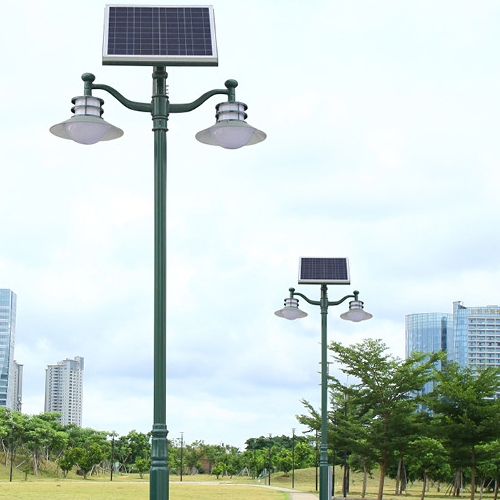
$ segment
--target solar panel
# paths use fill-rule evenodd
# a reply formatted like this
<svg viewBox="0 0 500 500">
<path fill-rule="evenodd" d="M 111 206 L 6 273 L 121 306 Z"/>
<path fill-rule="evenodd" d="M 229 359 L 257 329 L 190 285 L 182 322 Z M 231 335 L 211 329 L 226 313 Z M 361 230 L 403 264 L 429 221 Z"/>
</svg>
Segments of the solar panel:
<svg viewBox="0 0 500 500">
<path fill-rule="evenodd" d="M 347 258 L 321 258 L 301 257 L 299 263 L 299 275 L 298 284 L 350 284 L 349 266 Z"/>
<path fill-rule="evenodd" d="M 150 6 L 128 5 L 105 5 L 105 14 L 103 52 L 103 65 L 139 65 L 162 66 L 217 66 L 218 62 L 213 6 Z"/>
</svg>

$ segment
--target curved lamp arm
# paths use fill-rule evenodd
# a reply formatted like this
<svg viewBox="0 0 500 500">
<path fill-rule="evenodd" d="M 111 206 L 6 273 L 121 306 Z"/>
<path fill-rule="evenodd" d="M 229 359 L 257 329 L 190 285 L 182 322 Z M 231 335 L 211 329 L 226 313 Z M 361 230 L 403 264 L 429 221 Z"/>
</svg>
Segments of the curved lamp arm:
<svg viewBox="0 0 500 500">
<path fill-rule="evenodd" d="M 112 87 L 104 84 L 92 84 L 92 89 L 99 90 L 103 90 L 109 93 L 123 105 L 129 109 L 136 111 L 147 112 L 152 112 L 152 103 L 144 103 L 140 102 L 132 101 L 124 97 L 122 94 Z"/>
<path fill-rule="evenodd" d="M 354 291 L 353 293 L 345 296 L 339 300 L 335 301 L 328 301 L 328 306 L 334 306 L 339 305 L 345 301 L 350 298 L 354 298 L 354 300 L 358 300 L 359 291 Z M 295 288 L 290 288 L 290 297 L 299 296 L 305 300 L 309 303 L 313 305 L 321 305 L 321 301 L 312 300 L 303 294 L 299 292 L 295 292 Z"/>
<path fill-rule="evenodd" d="M 190 103 L 178 104 L 170 104 L 169 109 L 171 113 L 182 113 L 191 111 L 197 108 L 205 102 L 210 98 L 216 95 L 228 95 L 228 102 L 235 102 L 235 87 L 238 86 L 238 82 L 235 80 L 227 80 L 225 84 L 227 88 L 225 89 L 216 89 L 209 91 L 205 93 L 197 99 Z"/>
<path fill-rule="evenodd" d="M 91 95 L 92 90 L 103 90 L 107 92 L 111 95 L 127 108 L 135 111 L 152 112 L 152 104 L 134 101 L 128 99 L 111 86 L 104 84 L 94 84 L 95 76 L 90 73 L 86 73 L 81 76 L 84 83 L 84 95 Z M 238 84 L 237 80 L 227 80 L 225 83 L 227 89 L 214 89 L 203 94 L 195 100 L 189 103 L 169 104 L 168 109 L 169 113 L 184 113 L 189 112 L 199 107 L 210 98 L 216 95 L 227 95 L 229 103 L 235 101 L 235 89 Z"/>
</svg>

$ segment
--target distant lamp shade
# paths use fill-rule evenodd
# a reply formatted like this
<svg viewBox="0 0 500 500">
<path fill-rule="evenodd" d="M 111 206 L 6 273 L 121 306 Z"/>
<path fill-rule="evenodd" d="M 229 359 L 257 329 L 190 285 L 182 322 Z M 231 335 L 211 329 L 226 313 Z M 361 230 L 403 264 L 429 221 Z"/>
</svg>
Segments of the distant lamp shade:
<svg viewBox="0 0 500 500">
<path fill-rule="evenodd" d="M 228 149 L 237 149 L 244 146 L 256 144 L 263 141 L 267 137 L 265 133 L 251 126 L 244 121 L 247 117 L 245 112 L 247 108 L 246 104 L 239 102 L 225 102 L 216 105 L 216 124 L 197 133 L 195 137 L 200 142 L 210 145 L 216 145 Z"/>
<path fill-rule="evenodd" d="M 102 119 L 101 116 L 103 112 L 102 108 L 103 100 L 92 96 L 83 96 L 73 98 L 74 107 L 72 109 L 74 116 L 71 118 L 50 128 L 50 132 L 59 137 L 66 139 L 70 139 L 78 143 L 87 145 L 94 144 L 100 141 L 105 141 L 118 138 L 123 135 L 123 131 Z"/>
<path fill-rule="evenodd" d="M 364 307 L 363 302 L 358 300 L 353 301 L 349 302 L 349 311 L 342 313 L 340 317 L 345 320 L 353 321 L 354 322 L 358 322 L 372 318 L 372 314 L 365 312 L 363 308 Z"/>
<path fill-rule="evenodd" d="M 298 308 L 298 299 L 292 298 L 285 298 L 285 307 L 275 312 L 275 315 L 282 317 L 289 320 L 293 320 L 305 317 L 308 314 Z"/>
</svg>

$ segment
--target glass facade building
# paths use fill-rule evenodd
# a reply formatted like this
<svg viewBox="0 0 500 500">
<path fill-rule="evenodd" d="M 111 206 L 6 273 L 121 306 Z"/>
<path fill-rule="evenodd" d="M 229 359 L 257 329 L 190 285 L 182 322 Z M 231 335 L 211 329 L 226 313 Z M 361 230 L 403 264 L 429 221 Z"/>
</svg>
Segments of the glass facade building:
<svg viewBox="0 0 500 500">
<path fill-rule="evenodd" d="M 465 307 L 461 301 L 453 302 L 453 313 L 427 313 L 407 315 L 405 319 L 406 357 L 413 351 L 428 352 L 437 352 L 441 350 L 446 352 L 448 361 L 455 361 L 462 367 L 475 367 L 500 366 L 500 307 L 495 305 L 487 306 Z"/>
<path fill-rule="evenodd" d="M 453 315 L 445 313 L 422 313 L 406 315 L 405 320 L 405 353 L 407 358 L 413 351 L 424 352 L 449 352 L 448 347 L 453 341 Z M 424 393 L 432 392 L 434 383 L 429 381 L 424 387 Z M 440 361 L 437 368 L 440 369 Z"/>
<path fill-rule="evenodd" d="M 16 325 L 16 315 L 17 299 L 16 294 L 9 289 L 0 289 L 0 405 L 12 409 L 16 409 L 18 400 L 20 395 L 16 393 L 16 385 L 14 379 L 15 375 L 14 352 Z"/>
</svg>

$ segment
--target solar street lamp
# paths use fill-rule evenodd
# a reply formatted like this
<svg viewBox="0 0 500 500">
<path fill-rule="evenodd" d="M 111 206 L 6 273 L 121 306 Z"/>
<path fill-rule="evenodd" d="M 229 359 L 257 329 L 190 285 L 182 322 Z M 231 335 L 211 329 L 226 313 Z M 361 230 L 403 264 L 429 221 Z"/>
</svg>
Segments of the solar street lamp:
<svg viewBox="0 0 500 500">
<path fill-rule="evenodd" d="M 328 388 L 327 373 L 328 369 L 327 356 L 327 321 L 328 307 L 340 305 L 350 298 L 355 299 L 349 302 L 349 310 L 341 315 L 342 319 L 357 322 L 370 319 L 372 315 L 363 310 L 363 302 L 358 299 L 359 292 L 355 291 L 351 294 L 347 295 L 336 301 L 328 301 L 327 284 L 350 284 L 348 260 L 344 258 L 300 258 L 299 272 L 299 284 L 320 284 L 321 291 L 320 300 L 313 300 L 289 287 L 290 296 L 284 299 L 285 307 L 275 312 L 275 315 L 289 320 L 293 320 L 307 316 L 308 314 L 298 308 L 298 301 L 296 297 L 300 297 L 310 304 L 320 306 L 321 314 L 321 433 L 320 458 L 319 500 L 329 500 L 328 489 L 328 453 L 327 434 L 328 428 L 327 424 L 328 414 Z"/>
<path fill-rule="evenodd" d="M 90 73 L 83 74 L 84 94 L 73 99 L 73 117 L 52 127 L 50 131 L 56 136 L 87 145 L 122 137 L 123 131 L 102 119 L 103 100 L 92 95 L 95 90 L 105 91 L 130 110 L 150 113 L 152 117 L 154 138 L 154 362 L 154 397 L 150 483 L 150 500 L 165 500 L 169 498 L 169 481 L 166 412 L 166 176 L 167 169 L 166 142 L 167 122 L 170 114 L 191 112 L 216 95 L 227 95 L 227 101 L 217 105 L 216 124 L 195 136 L 200 142 L 232 149 L 260 143 L 267 135 L 246 123 L 246 105 L 235 100 L 235 89 L 238 84 L 235 80 L 226 80 L 224 89 L 216 89 L 206 92 L 189 104 L 170 104 L 166 83 L 167 77 L 166 66 L 216 66 L 218 61 L 212 6 L 180 7 L 117 5 L 106 5 L 102 64 L 109 65 L 140 65 L 153 67 L 153 89 L 151 102 L 138 102 L 127 99 L 113 87 L 94 83 L 96 77 Z"/>
</svg>

